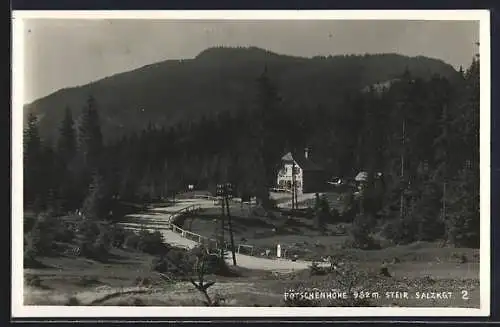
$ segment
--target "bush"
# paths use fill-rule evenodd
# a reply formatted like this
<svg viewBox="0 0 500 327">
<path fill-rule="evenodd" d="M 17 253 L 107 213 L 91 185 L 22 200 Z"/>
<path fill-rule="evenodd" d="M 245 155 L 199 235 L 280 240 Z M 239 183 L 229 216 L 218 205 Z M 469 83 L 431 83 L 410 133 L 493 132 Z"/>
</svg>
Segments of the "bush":
<svg viewBox="0 0 500 327">
<path fill-rule="evenodd" d="M 44 215 L 39 215 L 37 219 L 33 226 L 32 230 L 27 234 L 26 239 L 25 249 L 27 250 L 30 257 L 49 255 L 53 253 L 54 237 L 54 232 L 51 226 L 50 218 Z"/>
<path fill-rule="evenodd" d="M 357 210 L 355 206 L 353 205 L 349 205 L 345 210 L 340 213 L 339 214 L 339 221 L 344 222 L 352 222 L 355 218 L 357 214 Z"/>
<path fill-rule="evenodd" d="M 341 217 L 337 209 L 333 208 L 330 211 L 330 221 L 333 223 L 339 222 Z"/>
<path fill-rule="evenodd" d="M 309 267 L 310 269 L 310 275 L 313 276 L 321 276 L 326 275 L 331 272 L 331 271 L 330 267 L 320 267 L 317 262 L 313 262 L 311 266 Z"/>
<path fill-rule="evenodd" d="M 166 274 L 173 277 L 187 277 L 193 273 L 195 258 L 186 251 L 181 249 L 171 248 L 168 252 L 160 256 L 153 259 L 151 265 L 151 269 L 158 272 Z"/>
<path fill-rule="evenodd" d="M 141 251 L 149 254 L 158 255 L 165 253 L 166 247 L 162 234 L 158 231 L 152 232 L 145 230 L 141 230 L 139 233 L 139 240 L 137 245 L 137 249 Z"/>
<path fill-rule="evenodd" d="M 69 243 L 73 242 L 76 236 L 75 230 L 72 229 L 70 225 L 61 220 L 58 219 L 58 223 L 54 225 L 54 240 L 60 242 Z"/>
<path fill-rule="evenodd" d="M 80 247 L 81 251 L 81 255 L 88 258 L 99 260 L 104 260 L 108 256 L 111 245 L 110 235 L 108 226 L 100 224 L 97 222 L 89 220 L 82 220 L 78 227 L 79 231 L 79 239 L 77 243 Z"/>
<path fill-rule="evenodd" d="M 415 232 L 414 227 L 412 223 L 409 219 L 404 219 L 402 220 L 398 218 L 389 222 L 383 227 L 382 231 L 382 235 L 396 244 L 402 245 L 411 243 L 416 241 L 415 236 Z"/>
<path fill-rule="evenodd" d="M 133 232 L 129 232 L 127 236 L 125 236 L 124 245 L 125 248 L 134 249 L 138 249 L 138 247 L 140 239 L 139 235 Z"/>
<path fill-rule="evenodd" d="M 81 255 L 87 258 L 98 260 L 104 260 L 108 257 L 108 252 L 101 242 L 93 242 L 91 243 L 85 243 L 80 247 L 81 251 Z"/>
<path fill-rule="evenodd" d="M 330 208 L 327 200 L 324 196 L 320 197 L 316 193 L 316 198 L 314 211 L 314 224 L 316 229 L 321 231 L 325 231 L 325 223 L 331 221 Z"/>
<path fill-rule="evenodd" d="M 128 233 L 127 232 L 124 228 L 118 225 L 114 224 L 115 225 L 112 225 L 109 231 L 110 241 L 112 246 L 116 248 L 120 248 L 124 246 L 126 238 Z"/>
<path fill-rule="evenodd" d="M 26 268 L 31 268 L 35 269 L 40 267 L 43 266 L 36 258 L 37 254 L 36 250 L 33 246 L 33 244 L 29 238 L 28 237 L 24 237 L 24 241 L 23 262 L 23 267 Z"/>
<path fill-rule="evenodd" d="M 211 274 L 227 276 L 232 276 L 234 275 L 230 270 L 226 262 L 217 254 L 207 249 L 203 244 L 188 251 L 181 249 L 173 248 L 169 248 L 166 253 L 158 257 L 154 258 L 151 264 L 151 269 L 163 273 L 176 277 L 187 277 L 195 272 L 197 264 L 195 263 L 203 261 L 203 266 L 204 274 Z"/>
<path fill-rule="evenodd" d="M 375 249 L 379 249 L 380 245 L 375 241 L 371 235 L 371 232 L 374 227 L 376 222 L 373 216 L 369 215 L 358 215 L 354 220 L 351 226 L 350 231 L 350 238 L 346 241 L 346 246 L 356 248 L 367 250 Z"/>
</svg>

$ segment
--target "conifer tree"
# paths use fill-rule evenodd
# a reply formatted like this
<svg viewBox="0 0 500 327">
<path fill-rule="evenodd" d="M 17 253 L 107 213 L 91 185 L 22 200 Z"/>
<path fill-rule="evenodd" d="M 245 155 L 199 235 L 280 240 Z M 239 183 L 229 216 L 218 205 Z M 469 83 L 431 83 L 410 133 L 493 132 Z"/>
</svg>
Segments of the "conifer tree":
<svg viewBox="0 0 500 327">
<path fill-rule="evenodd" d="M 99 167 L 99 161 L 103 144 L 102 136 L 97 108 L 95 99 L 89 96 L 86 106 L 83 108 L 78 127 L 78 147 L 85 166 L 91 169 L 95 169 Z"/>
<path fill-rule="evenodd" d="M 76 144 L 76 132 L 74 128 L 74 119 L 73 121 L 71 110 L 67 107 L 65 111 L 65 115 L 62 121 L 59 132 L 59 136 L 57 144 L 57 153 L 58 163 L 55 165 L 60 169 L 58 173 L 60 177 L 58 192 L 61 208 L 65 210 L 72 210 L 78 208 L 81 203 L 79 203 L 78 186 L 75 182 L 75 175 L 79 172 L 75 170 L 75 158 L 77 149 Z"/>
<path fill-rule="evenodd" d="M 57 150 L 60 158 L 65 166 L 67 167 L 76 154 L 76 135 L 74 127 L 74 122 L 71 111 L 68 106 L 65 110 L 65 115 L 61 124 Z"/>
<path fill-rule="evenodd" d="M 276 88 L 271 81 L 268 72 L 267 66 L 257 80 L 257 125 L 253 136 L 258 139 L 259 156 L 262 161 L 264 172 L 265 187 L 268 188 L 274 183 L 275 176 L 279 168 L 281 154 L 284 144 L 280 139 L 283 137 L 275 132 L 278 130 L 281 97 L 280 99 Z M 259 195 L 264 203 L 268 201 L 269 192 Z"/>
<path fill-rule="evenodd" d="M 110 202 L 109 195 L 106 188 L 105 182 L 103 178 L 99 173 L 95 172 L 92 177 L 92 181 L 89 186 L 88 194 L 83 203 L 82 212 L 85 218 L 93 220 L 97 220 L 106 219 L 109 209 Z"/>
<path fill-rule="evenodd" d="M 453 180 L 449 193 L 448 218 L 446 224 L 448 241 L 452 244 L 458 247 L 478 247 L 480 238 L 480 223 L 479 200 L 479 179 L 474 171 L 470 168 L 464 167 Z"/>
<path fill-rule="evenodd" d="M 23 156 L 24 158 L 24 174 L 23 178 L 24 182 L 24 198 L 25 204 L 31 204 L 42 201 L 40 198 L 42 190 L 42 170 L 40 164 L 42 153 L 42 145 L 38 129 L 37 119 L 35 115 L 30 112 L 27 117 L 27 122 L 25 127 L 23 140 L 24 146 Z"/>
</svg>

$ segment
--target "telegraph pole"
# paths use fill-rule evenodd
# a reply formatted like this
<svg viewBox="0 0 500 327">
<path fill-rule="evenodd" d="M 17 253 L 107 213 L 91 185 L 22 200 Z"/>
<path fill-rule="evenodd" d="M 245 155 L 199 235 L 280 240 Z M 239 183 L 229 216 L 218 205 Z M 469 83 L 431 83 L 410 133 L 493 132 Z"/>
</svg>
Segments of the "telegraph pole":
<svg viewBox="0 0 500 327">
<path fill-rule="evenodd" d="M 228 220 L 228 224 L 230 236 L 232 256 L 233 260 L 233 265 L 236 265 L 236 260 L 233 231 L 232 227 L 232 223 L 229 206 L 229 199 L 232 195 L 232 186 L 229 182 L 225 184 L 221 184 L 217 185 L 217 194 L 220 199 L 221 203 L 222 214 L 221 219 L 221 235 L 222 240 L 221 255 L 222 259 L 224 257 L 225 241 L 224 235 L 225 223 L 225 215 L 227 215 Z"/>
<path fill-rule="evenodd" d="M 226 184 L 225 193 L 226 212 L 228 219 L 228 224 L 230 236 L 231 246 L 232 251 L 233 265 L 235 266 L 237 265 L 236 261 L 235 248 L 233 230 L 232 225 L 232 221 L 230 213 L 229 203 L 229 199 L 232 195 L 232 185 L 229 183 Z"/>
<path fill-rule="evenodd" d="M 221 203 L 221 224 L 220 229 L 221 227 L 220 238 L 221 246 L 220 251 L 220 255 L 223 260 L 224 258 L 224 251 L 225 239 L 224 235 L 225 223 L 225 212 L 224 193 L 224 186 L 220 184 L 218 184 L 216 194 L 218 198 Z"/>
<path fill-rule="evenodd" d="M 293 195 L 295 198 L 295 209 L 298 209 L 299 207 L 298 201 L 297 198 L 297 174 L 295 172 L 295 162 L 294 160 L 293 175 Z"/>
</svg>

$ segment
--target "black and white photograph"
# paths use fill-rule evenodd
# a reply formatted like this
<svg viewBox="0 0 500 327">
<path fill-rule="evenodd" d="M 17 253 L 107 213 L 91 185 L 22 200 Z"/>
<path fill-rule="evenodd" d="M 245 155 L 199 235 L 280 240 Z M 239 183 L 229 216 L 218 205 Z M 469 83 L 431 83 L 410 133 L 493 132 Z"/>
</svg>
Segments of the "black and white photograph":
<svg viewBox="0 0 500 327">
<path fill-rule="evenodd" d="M 12 311 L 22 316 L 295 316 L 488 315 L 490 299 L 490 202 L 489 11 L 450 11 L 343 11 L 163 12 L 13 12 L 12 203 Z"/>
</svg>

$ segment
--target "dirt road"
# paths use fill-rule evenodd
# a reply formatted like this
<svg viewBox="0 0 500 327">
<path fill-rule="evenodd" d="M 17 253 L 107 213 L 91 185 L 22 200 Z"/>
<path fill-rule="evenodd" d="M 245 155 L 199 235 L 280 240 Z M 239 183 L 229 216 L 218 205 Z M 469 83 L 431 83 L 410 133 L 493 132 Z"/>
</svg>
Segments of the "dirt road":
<svg viewBox="0 0 500 327">
<path fill-rule="evenodd" d="M 197 242 L 184 238 L 181 234 L 174 232 L 170 229 L 170 222 L 176 217 L 176 212 L 193 204 L 198 205 L 202 208 L 213 208 L 217 205 L 212 200 L 202 199 L 186 199 L 178 202 L 174 205 L 167 207 L 160 207 L 151 209 L 149 213 L 143 214 L 135 214 L 127 216 L 127 222 L 121 223 L 122 227 L 138 230 L 142 228 L 152 231 L 160 231 L 167 243 L 177 247 L 188 248 L 192 248 L 196 246 Z M 303 261 L 294 261 L 282 259 L 269 259 L 240 254 L 236 254 L 236 260 L 238 266 L 250 269 L 257 269 L 281 272 L 287 272 L 297 270 L 307 269 L 311 264 L 311 262 Z M 229 264 L 233 264 L 230 256 L 227 260 Z"/>
</svg>

